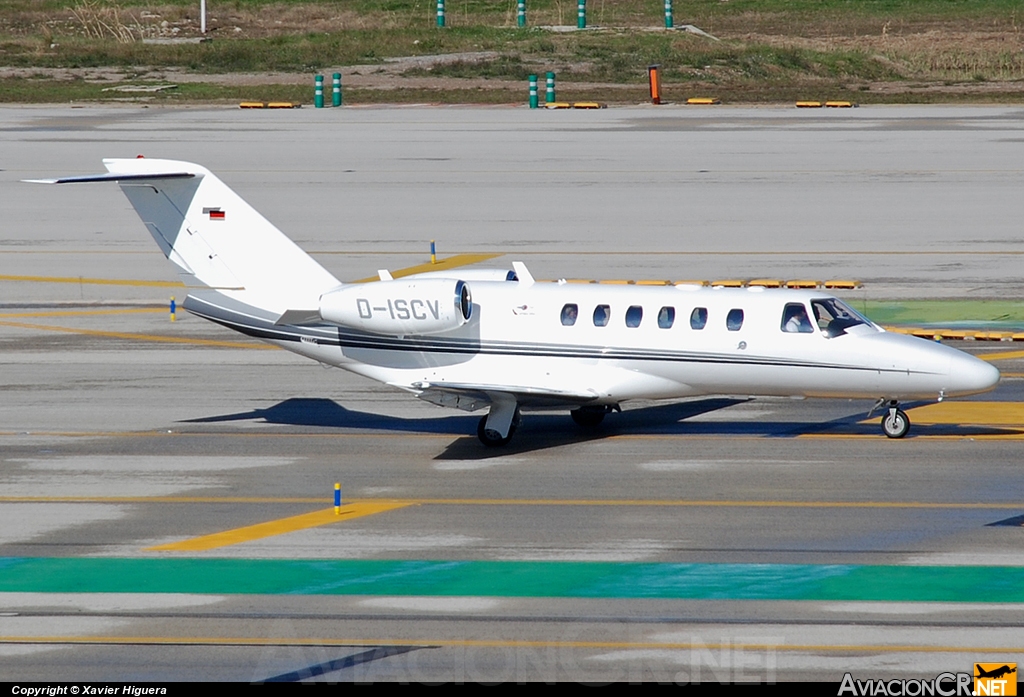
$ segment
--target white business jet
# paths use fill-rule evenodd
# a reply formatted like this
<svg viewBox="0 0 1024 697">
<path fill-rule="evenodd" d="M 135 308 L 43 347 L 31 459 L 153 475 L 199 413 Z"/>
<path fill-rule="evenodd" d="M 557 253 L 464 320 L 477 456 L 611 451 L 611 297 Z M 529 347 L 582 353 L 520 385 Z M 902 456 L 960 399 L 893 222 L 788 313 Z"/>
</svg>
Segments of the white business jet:
<svg viewBox="0 0 1024 697">
<path fill-rule="evenodd" d="M 889 438 L 905 437 L 911 425 L 899 402 L 962 396 L 992 390 L 1001 376 L 993 366 L 947 346 L 883 330 L 838 299 L 814 290 L 705 288 L 696 285 L 622 286 L 535 282 L 524 264 L 515 261 L 513 270 L 462 270 L 427 273 L 395 279 L 385 270 L 374 283 L 342 284 L 204 167 L 184 162 L 140 158 L 103 160 L 109 173 L 32 181 L 47 183 L 117 181 L 164 254 L 179 268 L 190 291 L 183 306 L 196 315 L 318 361 L 403 389 L 431 403 L 471 411 L 489 407 L 478 428 L 478 437 L 487 447 L 507 444 L 520 423 L 520 409 L 569 409 L 575 423 L 592 429 L 625 400 L 677 398 L 710 394 L 878 399 L 875 409 L 885 406 L 881 427 Z"/>
</svg>

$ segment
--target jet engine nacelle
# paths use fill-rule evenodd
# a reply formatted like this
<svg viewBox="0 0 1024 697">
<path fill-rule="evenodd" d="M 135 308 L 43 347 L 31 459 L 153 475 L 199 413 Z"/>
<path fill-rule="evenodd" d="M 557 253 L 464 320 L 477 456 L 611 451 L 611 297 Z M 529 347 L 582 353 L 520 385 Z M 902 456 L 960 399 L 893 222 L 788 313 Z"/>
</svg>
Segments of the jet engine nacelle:
<svg viewBox="0 0 1024 697">
<path fill-rule="evenodd" d="M 472 316 L 472 300 L 469 287 L 464 281 L 452 279 L 424 279 L 420 280 L 397 280 L 348 285 L 323 294 L 320 299 L 320 316 L 322 320 L 345 327 L 381 334 L 405 336 L 435 334 L 453 330 L 465 324 Z"/>
</svg>

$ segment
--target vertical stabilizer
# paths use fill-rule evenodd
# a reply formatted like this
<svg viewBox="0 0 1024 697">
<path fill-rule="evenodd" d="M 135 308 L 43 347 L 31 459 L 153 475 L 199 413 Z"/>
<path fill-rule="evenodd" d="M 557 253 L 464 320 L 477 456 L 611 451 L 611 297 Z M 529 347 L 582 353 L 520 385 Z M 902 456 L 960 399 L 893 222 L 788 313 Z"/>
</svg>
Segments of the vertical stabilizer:
<svg viewBox="0 0 1024 697">
<path fill-rule="evenodd" d="M 219 289 L 252 305 L 279 312 L 296 308 L 317 307 L 320 294 L 340 285 L 339 281 L 207 169 L 188 162 L 140 158 L 136 159 L 107 159 L 103 162 L 110 174 L 101 178 L 116 180 L 166 257 L 178 266 L 187 285 L 202 285 Z"/>
</svg>

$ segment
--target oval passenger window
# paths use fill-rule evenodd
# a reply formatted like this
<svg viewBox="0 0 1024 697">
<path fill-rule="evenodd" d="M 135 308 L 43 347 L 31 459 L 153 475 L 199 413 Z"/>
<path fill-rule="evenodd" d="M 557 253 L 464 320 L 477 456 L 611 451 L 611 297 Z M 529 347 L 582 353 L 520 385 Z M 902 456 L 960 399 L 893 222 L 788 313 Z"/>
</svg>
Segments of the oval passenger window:
<svg viewBox="0 0 1024 697">
<path fill-rule="evenodd" d="M 667 306 L 660 309 L 658 317 L 658 324 L 659 328 L 667 329 L 673 327 L 675 316 L 675 308 L 673 307 Z"/>
<path fill-rule="evenodd" d="M 561 313 L 561 324 L 565 326 L 572 326 L 575 324 L 578 314 L 578 305 L 570 303 L 563 306 Z"/>
<path fill-rule="evenodd" d="M 728 312 L 726 323 L 728 331 L 738 331 L 742 326 L 744 318 L 744 313 L 742 309 L 733 309 Z"/>
<path fill-rule="evenodd" d="M 701 330 L 706 326 L 708 314 L 707 309 L 702 307 L 693 308 L 690 318 L 690 325 L 692 330 Z"/>
</svg>

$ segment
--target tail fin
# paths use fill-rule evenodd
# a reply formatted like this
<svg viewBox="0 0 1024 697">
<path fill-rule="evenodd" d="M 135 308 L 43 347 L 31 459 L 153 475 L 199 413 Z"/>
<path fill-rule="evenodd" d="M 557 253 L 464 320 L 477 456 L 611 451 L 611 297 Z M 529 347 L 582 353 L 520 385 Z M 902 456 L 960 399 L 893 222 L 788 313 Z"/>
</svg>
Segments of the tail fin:
<svg viewBox="0 0 1024 697">
<path fill-rule="evenodd" d="M 249 304 L 279 312 L 296 308 L 316 308 L 321 294 L 341 283 L 208 170 L 198 165 L 177 161 L 139 158 L 103 160 L 109 174 L 44 180 L 48 183 L 116 180 L 166 257 L 178 266 L 187 286 L 201 284 L 235 295 Z"/>
</svg>

